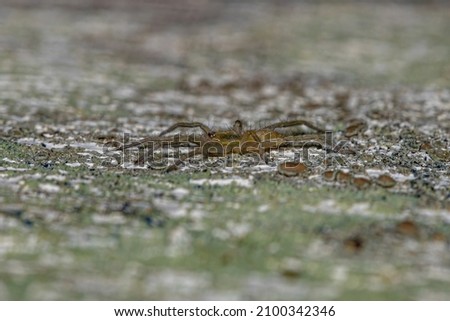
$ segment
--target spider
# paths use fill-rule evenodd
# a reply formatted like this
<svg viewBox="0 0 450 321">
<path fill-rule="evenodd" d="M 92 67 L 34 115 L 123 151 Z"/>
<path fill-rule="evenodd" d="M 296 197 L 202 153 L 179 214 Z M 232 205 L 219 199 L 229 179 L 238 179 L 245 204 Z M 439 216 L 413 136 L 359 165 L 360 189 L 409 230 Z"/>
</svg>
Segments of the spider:
<svg viewBox="0 0 450 321">
<path fill-rule="evenodd" d="M 140 141 L 124 145 L 116 150 L 123 150 L 138 146 L 141 147 L 147 146 L 149 149 L 147 154 L 150 155 L 156 148 L 169 145 L 174 148 L 181 147 L 187 147 L 194 148 L 186 154 L 182 155 L 170 166 L 166 168 L 167 172 L 175 170 L 187 159 L 200 155 L 207 157 L 222 157 L 231 154 L 256 154 L 267 162 L 266 155 L 272 150 L 278 150 L 283 148 L 302 147 L 312 147 L 323 148 L 325 140 L 325 130 L 305 120 L 296 120 L 279 122 L 257 129 L 244 130 L 243 125 L 241 120 L 236 120 L 232 128 L 224 130 L 215 131 L 203 123 L 197 122 L 180 122 L 173 125 L 163 131 L 157 136 L 146 138 Z M 164 136 L 181 128 L 198 128 L 202 130 L 203 135 L 191 134 Z M 280 129 L 294 127 L 297 126 L 306 126 L 316 132 L 311 134 L 306 134 L 302 132 L 292 132 L 288 133 Z M 138 165 L 145 162 L 145 155 L 141 155 L 137 161 Z"/>
</svg>

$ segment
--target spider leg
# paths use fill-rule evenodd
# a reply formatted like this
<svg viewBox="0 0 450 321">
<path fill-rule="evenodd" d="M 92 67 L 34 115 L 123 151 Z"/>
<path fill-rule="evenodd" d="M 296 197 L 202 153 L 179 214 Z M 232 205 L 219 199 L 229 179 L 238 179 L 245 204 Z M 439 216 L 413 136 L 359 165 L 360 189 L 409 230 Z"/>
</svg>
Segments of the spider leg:
<svg viewBox="0 0 450 321">
<path fill-rule="evenodd" d="M 264 160 L 264 161 L 267 165 L 268 161 L 268 157 L 266 151 L 266 149 L 258 136 L 254 131 L 249 131 L 249 133 L 253 139 L 257 142 L 258 146 L 258 152 L 260 159 L 260 160 Z"/>
<path fill-rule="evenodd" d="M 326 138 L 324 135 L 314 134 L 306 134 L 302 135 L 298 135 L 288 136 L 284 138 L 284 142 L 282 143 L 281 147 L 297 147 L 306 148 L 315 147 L 321 149 L 325 149 L 327 153 L 333 152 L 333 150 L 328 146 L 326 142 Z"/>
<path fill-rule="evenodd" d="M 136 165 L 142 166 L 147 162 L 149 162 L 153 160 L 153 151 L 156 149 L 161 147 L 163 145 L 159 142 L 154 145 L 148 150 L 147 150 L 144 148 L 140 148 L 139 151 L 139 157 L 135 162 Z"/>
<path fill-rule="evenodd" d="M 150 145 L 150 143 L 159 143 L 163 142 L 168 141 L 168 138 L 167 137 L 163 138 L 159 137 L 148 137 L 139 141 L 130 143 L 117 148 L 116 150 L 128 149 L 134 147 L 142 145 Z"/>
<path fill-rule="evenodd" d="M 278 128 L 285 128 L 290 127 L 299 126 L 303 125 L 314 130 L 321 133 L 326 131 L 324 129 L 317 126 L 316 126 L 310 122 L 305 120 L 294 120 L 292 121 L 288 121 L 275 123 L 271 125 L 261 128 L 264 129 L 270 129 L 272 130 Z"/>
<path fill-rule="evenodd" d="M 175 163 L 166 168 L 166 169 L 163 171 L 167 173 L 178 169 L 178 166 L 183 163 L 186 159 L 193 157 L 194 157 L 197 155 L 202 154 L 202 148 L 200 147 L 196 147 L 196 148 L 187 154 L 186 154 L 182 156 L 177 160 L 176 159 Z"/>
<path fill-rule="evenodd" d="M 148 162 L 154 160 L 154 151 L 166 145 L 168 147 L 174 148 L 185 147 L 200 146 L 201 140 L 194 134 L 187 135 L 179 136 L 177 135 L 169 137 L 157 137 L 157 141 L 151 140 L 146 142 L 147 144 L 151 142 L 152 143 L 148 150 L 144 148 L 144 153 L 140 155 L 135 164 L 143 165 L 146 161 L 145 162 L 146 158 Z M 143 140 L 139 143 L 143 144 Z M 139 145 L 135 143 L 134 146 Z M 163 155 L 166 157 L 168 155 Z"/>
<path fill-rule="evenodd" d="M 159 134 L 160 137 L 175 130 L 179 128 L 198 128 L 202 129 L 205 134 L 208 134 L 212 132 L 212 130 L 207 126 L 199 122 L 180 122 L 171 126 L 167 129 L 163 131 Z"/>
<path fill-rule="evenodd" d="M 285 136 L 283 139 L 284 142 L 309 142 L 307 141 L 325 142 L 325 135 L 319 134 L 301 134 L 297 135 L 293 135 Z"/>
</svg>

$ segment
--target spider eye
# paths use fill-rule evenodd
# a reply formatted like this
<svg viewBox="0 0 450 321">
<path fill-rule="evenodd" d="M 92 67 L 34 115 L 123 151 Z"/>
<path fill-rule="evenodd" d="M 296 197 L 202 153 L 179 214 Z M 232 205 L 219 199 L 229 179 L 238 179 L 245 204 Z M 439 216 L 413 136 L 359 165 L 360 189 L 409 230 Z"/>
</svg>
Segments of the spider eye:
<svg viewBox="0 0 450 321">
<path fill-rule="evenodd" d="M 216 132 L 209 132 L 208 135 L 211 139 L 212 138 L 216 136 Z"/>
</svg>

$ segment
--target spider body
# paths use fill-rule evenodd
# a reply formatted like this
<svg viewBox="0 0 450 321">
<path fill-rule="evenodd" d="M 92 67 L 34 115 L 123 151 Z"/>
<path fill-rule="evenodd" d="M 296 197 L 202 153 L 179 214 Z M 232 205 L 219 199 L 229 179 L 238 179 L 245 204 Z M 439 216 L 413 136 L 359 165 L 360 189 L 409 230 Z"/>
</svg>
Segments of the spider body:
<svg viewBox="0 0 450 321">
<path fill-rule="evenodd" d="M 119 149 L 126 149 L 137 146 L 149 146 L 149 156 L 155 149 L 164 145 L 169 145 L 174 148 L 181 147 L 194 148 L 186 154 L 181 156 L 170 166 L 165 170 L 170 171 L 174 170 L 187 159 L 200 155 L 207 157 L 222 157 L 231 154 L 255 154 L 259 155 L 261 159 L 265 159 L 266 154 L 272 150 L 278 150 L 282 148 L 297 147 L 315 147 L 322 148 L 325 141 L 324 136 L 325 130 L 310 123 L 304 120 L 298 120 L 275 123 L 258 129 L 250 130 L 244 130 L 241 120 L 236 120 L 232 128 L 226 130 L 214 131 L 204 124 L 196 122 L 181 122 L 173 125 L 156 137 L 150 137 L 138 142 L 132 143 L 124 146 Z M 166 135 L 180 128 L 199 128 L 203 131 L 203 135 L 190 134 L 167 136 Z M 279 130 L 283 128 L 289 128 L 302 125 L 316 131 L 312 134 L 308 134 L 296 132 L 289 133 Z M 137 162 L 143 164 L 147 155 L 142 155 Z"/>
</svg>

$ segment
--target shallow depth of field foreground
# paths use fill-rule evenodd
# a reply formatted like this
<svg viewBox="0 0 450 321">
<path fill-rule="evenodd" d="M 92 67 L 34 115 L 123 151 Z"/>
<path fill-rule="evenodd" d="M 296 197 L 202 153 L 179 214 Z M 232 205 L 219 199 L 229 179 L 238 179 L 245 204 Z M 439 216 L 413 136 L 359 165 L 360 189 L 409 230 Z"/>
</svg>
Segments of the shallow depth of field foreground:
<svg viewBox="0 0 450 321">
<path fill-rule="evenodd" d="M 112 1 L 0 0 L 0 263 L 0 300 L 276 300 L 450 300 L 450 89 L 450 6 L 440 1 L 380 1 L 209 1 Z M 319 139 L 318 127 L 332 133 L 332 147 L 289 147 L 271 150 L 259 163 L 255 153 L 206 158 L 197 153 L 169 171 L 138 163 L 143 151 L 136 147 L 114 151 L 125 139 L 133 142 L 156 136 L 177 122 L 201 122 L 219 134 L 231 129 L 238 118 L 245 130 L 257 130 L 281 122 L 306 119 L 311 125 L 275 129 L 287 137 L 296 130 L 301 138 Z M 174 150 L 157 150 L 154 159 L 174 163 Z M 181 128 L 167 135 L 205 135 L 200 128 Z M 179 155 L 187 155 L 194 147 L 181 146 Z"/>
</svg>

